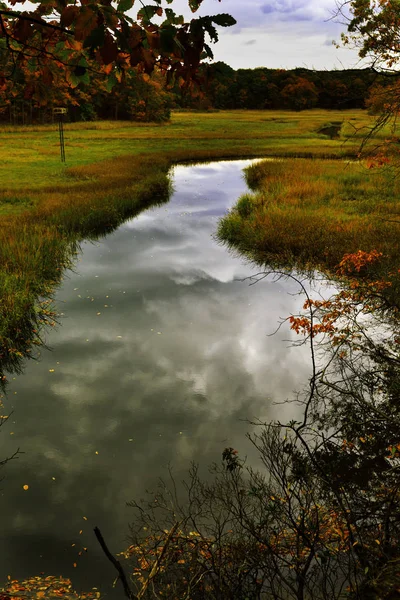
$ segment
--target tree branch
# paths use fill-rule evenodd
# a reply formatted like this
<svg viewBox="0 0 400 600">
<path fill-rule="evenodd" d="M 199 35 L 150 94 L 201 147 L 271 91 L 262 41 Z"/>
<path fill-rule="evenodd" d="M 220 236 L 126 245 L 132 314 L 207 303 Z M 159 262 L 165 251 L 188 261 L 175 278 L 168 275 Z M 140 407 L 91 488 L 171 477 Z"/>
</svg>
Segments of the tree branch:
<svg viewBox="0 0 400 600">
<path fill-rule="evenodd" d="M 17 18 L 41 25 L 55 30 L 60 31 L 68 35 L 73 35 L 73 32 L 58 25 L 53 24 L 45 21 L 28 15 L 29 14 L 19 13 L 14 11 L 0 10 L 0 15 L 9 16 Z"/>
<path fill-rule="evenodd" d="M 107 557 L 117 570 L 119 574 L 119 579 L 121 580 L 124 590 L 125 596 L 130 600 L 137 600 L 138 597 L 134 594 L 130 588 L 126 575 L 121 564 L 109 550 L 101 533 L 97 525 L 94 529 L 94 532 L 99 542 L 102 549 Z"/>
</svg>

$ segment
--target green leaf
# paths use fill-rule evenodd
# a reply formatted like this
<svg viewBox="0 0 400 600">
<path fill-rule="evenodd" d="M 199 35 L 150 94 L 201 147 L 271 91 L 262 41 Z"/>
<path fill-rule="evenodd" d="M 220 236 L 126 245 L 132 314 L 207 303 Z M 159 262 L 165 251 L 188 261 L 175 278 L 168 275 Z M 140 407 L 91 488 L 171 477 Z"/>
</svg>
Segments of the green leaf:
<svg viewBox="0 0 400 600">
<path fill-rule="evenodd" d="M 218 40 L 218 33 L 216 29 L 212 24 L 211 19 L 209 20 L 208 18 L 204 18 L 203 20 L 202 18 L 202 22 L 204 29 L 208 34 L 213 42 L 217 42 Z"/>
<path fill-rule="evenodd" d="M 106 85 L 106 88 L 107 92 L 111 92 L 111 91 L 117 82 L 117 80 L 113 72 L 108 78 Z"/>
<path fill-rule="evenodd" d="M 90 77 L 88 71 L 86 71 L 84 75 L 80 77 L 80 81 L 86 85 L 89 85 L 90 83 Z"/>
<path fill-rule="evenodd" d="M 160 28 L 159 32 L 160 34 L 160 42 L 161 50 L 166 53 L 172 53 L 176 47 L 175 37 L 176 35 L 176 28 L 172 25 L 168 25 Z"/>
<path fill-rule="evenodd" d="M 166 8 L 165 11 L 166 16 L 168 22 L 174 25 L 182 25 L 184 22 L 184 17 L 181 15 L 178 16 L 172 9 Z"/>
<path fill-rule="evenodd" d="M 77 87 L 80 83 L 81 82 L 80 77 L 77 76 L 73 73 L 71 73 L 70 76 L 70 84 L 72 88 L 73 88 Z"/>
<path fill-rule="evenodd" d="M 145 20 L 143 21 L 149 22 L 151 18 L 153 18 L 159 9 L 159 7 L 152 5 L 146 5 L 138 11 L 138 19 Z"/>
<path fill-rule="evenodd" d="M 229 27 L 235 25 L 237 22 L 231 15 L 224 13 L 216 15 L 210 17 L 211 20 L 217 25 L 224 27 Z"/>
<path fill-rule="evenodd" d="M 27 67 L 30 72 L 35 72 L 37 68 L 37 65 L 35 60 L 30 59 L 27 63 Z"/>
<path fill-rule="evenodd" d="M 91 48 L 95 49 L 103 46 L 105 39 L 105 30 L 103 26 L 101 26 L 94 29 L 84 41 L 84 48 Z"/>
<path fill-rule="evenodd" d="M 209 58 L 213 59 L 214 57 L 211 47 L 207 44 L 204 44 L 204 54 L 205 54 L 207 58 Z"/>
<path fill-rule="evenodd" d="M 200 6 L 203 0 L 189 0 L 189 6 L 192 12 L 196 12 Z"/>
<path fill-rule="evenodd" d="M 62 62 L 66 62 L 70 59 L 71 55 L 71 51 L 67 49 L 66 50 L 60 51 L 57 55 L 57 56 Z"/>
<path fill-rule="evenodd" d="M 120 0 L 118 3 L 117 10 L 120 12 L 124 12 L 132 8 L 134 0 Z"/>
</svg>

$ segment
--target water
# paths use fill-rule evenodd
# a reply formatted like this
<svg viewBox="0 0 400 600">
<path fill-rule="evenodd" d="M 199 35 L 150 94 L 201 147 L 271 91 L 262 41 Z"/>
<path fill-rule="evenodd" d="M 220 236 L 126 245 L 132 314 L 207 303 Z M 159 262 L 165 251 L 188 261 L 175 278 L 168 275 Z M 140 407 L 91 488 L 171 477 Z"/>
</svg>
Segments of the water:
<svg viewBox="0 0 400 600">
<path fill-rule="evenodd" d="M 15 412 L 0 432 L 0 458 L 13 453 L 18 447 L 25 453 L 4 467 L 0 503 L 2 519 L 0 582 L 8 576 L 21 578 L 43 573 L 71 577 L 76 588 L 101 587 L 112 597 L 122 597 L 122 591 L 109 588 L 116 574 L 94 539 L 93 526 L 99 526 L 113 553 L 127 546 L 128 525 L 133 513 L 125 502 L 142 496 L 146 488 L 154 488 L 160 476 L 166 477 L 169 462 L 180 481 L 193 460 L 205 465 L 220 459 L 224 447 L 233 446 L 257 467 L 257 456 L 244 434 L 252 429 L 245 419 L 289 419 L 296 410 L 293 405 L 278 404 L 303 386 L 310 368 L 307 348 L 292 348 L 283 340 L 289 337 L 287 328 L 268 338 L 280 319 L 299 309 L 302 300 L 287 293 L 297 291 L 294 283 L 264 281 L 252 287 L 240 280 L 259 270 L 217 244 L 213 237 L 218 220 L 246 189 L 241 170 L 252 161 L 236 161 L 189 167 L 175 167 L 173 178 L 175 191 L 169 204 L 145 212 L 96 244 L 84 243 L 75 272 L 68 273 L 55 298 L 61 324 L 46 336 L 50 349 L 43 348 L 38 361 L 28 362 L 24 374 L 11 381 L 5 405 Z"/>
</svg>

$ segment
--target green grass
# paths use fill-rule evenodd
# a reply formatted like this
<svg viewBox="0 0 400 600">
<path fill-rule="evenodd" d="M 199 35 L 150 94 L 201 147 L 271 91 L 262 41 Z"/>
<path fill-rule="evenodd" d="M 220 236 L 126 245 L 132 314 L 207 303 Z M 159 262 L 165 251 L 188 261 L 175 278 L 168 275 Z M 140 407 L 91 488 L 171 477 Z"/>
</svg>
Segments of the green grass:
<svg viewBox="0 0 400 600">
<path fill-rule="evenodd" d="M 326 160 L 287 159 L 283 161 L 257 163 L 246 170 L 246 178 L 254 193 L 242 196 L 228 215 L 220 221 L 218 235 L 221 241 L 262 264 L 311 271 L 317 268 L 331 275 L 335 274 L 337 266 L 345 253 L 376 250 L 383 254 L 382 260 L 372 265 L 368 273 L 363 270 L 363 276 L 373 280 L 390 278 L 391 282 L 385 293 L 392 306 L 400 306 L 400 277 L 398 272 L 400 248 L 400 183 L 390 170 L 367 169 L 362 163 Z"/>
<path fill-rule="evenodd" d="M 359 135 L 347 142 L 344 136 L 333 140 L 316 132 L 323 126 L 333 121 L 343 122 L 342 133 L 373 124 L 372 119 L 362 111 L 333 112 L 314 110 L 300 113 L 260 111 L 227 111 L 204 113 L 174 112 L 170 122 L 164 125 L 104 122 L 65 124 L 66 166 L 60 163 L 57 125 L 12 127 L 0 126 L 0 172 L 2 185 L 0 192 L 0 369 L 18 370 L 21 358 L 28 355 L 40 332 L 40 322 L 52 319 L 47 306 L 38 307 L 37 297 L 50 293 L 61 280 L 63 269 L 68 266 L 76 243 L 83 238 L 100 236 L 153 203 L 165 201 L 169 193 L 168 171 L 172 163 L 261 156 L 294 157 L 355 157 L 361 139 Z M 320 179 L 335 177 L 332 160 L 321 170 Z M 360 183 L 354 174 L 352 179 L 342 181 L 346 193 L 354 190 Z M 285 178 L 277 179 L 270 183 L 278 195 L 287 184 Z M 359 203 L 357 210 L 368 211 L 368 200 Z M 355 208 L 354 203 L 346 211 L 347 218 Z M 324 202 L 330 202 L 328 189 Z M 249 217 L 249 208 L 241 208 Z"/>
<path fill-rule="evenodd" d="M 63 167 L 60 161 L 57 125 L 8 127 L 0 127 L 0 135 L 2 142 L 0 149 L 0 166 L 2 189 L 24 189 L 35 190 L 44 186 L 61 186 L 74 184 L 68 179 L 68 168 L 85 165 L 127 154 L 135 156 L 145 153 L 165 153 L 181 148 L 191 153 L 199 151 L 220 152 L 224 149 L 229 157 L 242 152 L 246 155 L 294 155 L 304 153 L 306 141 L 307 150 L 314 153 L 338 156 L 356 151 L 357 140 L 344 144 L 344 138 L 335 141 L 316 132 L 319 128 L 329 121 L 344 120 L 347 124 L 344 128 L 351 132 L 351 124 L 355 123 L 360 127 L 372 120 L 362 111 L 333 112 L 315 110 L 302 113 L 254 111 L 230 111 L 206 113 L 174 112 L 170 123 L 165 125 L 140 124 L 125 122 L 65 123 L 65 134 L 67 166 Z"/>
</svg>

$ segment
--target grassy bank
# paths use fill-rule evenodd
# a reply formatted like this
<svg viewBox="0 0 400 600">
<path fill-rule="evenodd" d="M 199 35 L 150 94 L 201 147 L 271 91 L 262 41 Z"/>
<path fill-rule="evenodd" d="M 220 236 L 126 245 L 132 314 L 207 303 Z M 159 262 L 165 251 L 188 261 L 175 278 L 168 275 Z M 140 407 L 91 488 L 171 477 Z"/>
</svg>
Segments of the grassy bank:
<svg viewBox="0 0 400 600">
<path fill-rule="evenodd" d="M 211 113 L 174 113 L 170 123 L 165 125 L 99 122 L 93 123 L 65 124 L 67 164 L 62 166 L 59 159 L 57 126 L 0 127 L 3 142 L 0 148 L 0 164 L 2 187 L 0 191 L 0 361 L 3 369 L 17 370 L 21 359 L 30 353 L 32 343 L 39 343 L 40 323 L 53 320 L 48 304 L 39 302 L 40 297 L 48 296 L 61 279 L 63 269 L 69 265 L 79 240 L 103 234 L 151 204 L 167 200 L 170 186 L 167 174 L 171 165 L 177 162 L 258 156 L 341 158 L 355 155 L 364 127 L 371 123 L 371 119 L 361 111 L 336 112 L 308 111 L 302 113 L 254 111 L 226 111 Z M 317 132 L 331 122 L 343 122 L 341 137 L 334 139 Z M 346 142 L 346 135 L 359 129 L 358 136 Z"/>
<path fill-rule="evenodd" d="M 258 262 L 279 267 L 286 266 L 306 270 L 319 269 L 330 274 L 334 273 L 344 254 L 375 250 L 383 254 L 382 259 L 371 265 L 368 272 L 364 269 L 362 274 L 372 280 L 391 280 L 391 284 L 385 292 L 392 305 L 399 306 L 400 286 L 398 258 L 400 251 L 400 183 L 389 170 L 367 169 L 362 163 L 346 161 L 290 159 L 283 161 L 257 163 L 246 170 L 246 177 L 252 192 L 241 197 L 234 208 L 220 223 L 218 237 L 229 246 L 253 258 Z"/>
</svg>

